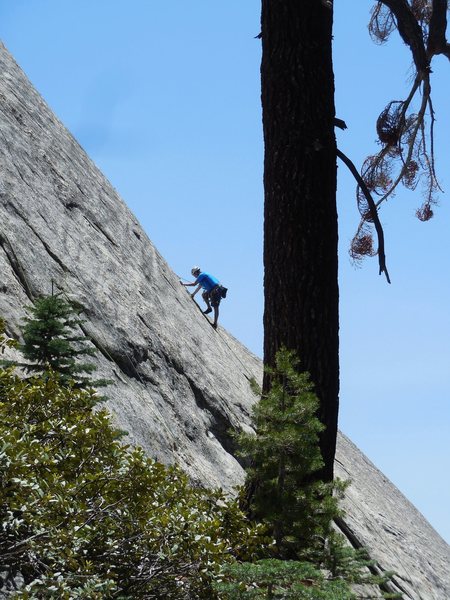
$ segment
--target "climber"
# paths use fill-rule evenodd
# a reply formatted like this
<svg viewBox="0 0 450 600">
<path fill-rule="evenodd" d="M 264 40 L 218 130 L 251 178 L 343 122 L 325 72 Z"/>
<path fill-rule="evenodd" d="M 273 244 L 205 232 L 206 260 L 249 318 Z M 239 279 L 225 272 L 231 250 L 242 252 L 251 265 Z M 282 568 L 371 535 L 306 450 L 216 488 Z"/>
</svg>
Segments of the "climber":
<svg viewBox="0 0 450 600">
<path fill-rule="evenodd" d="M 205 272 L 201 271 L 200 267 L 196 266 L 191 269 L 191 274 L 196 278 L 194 282 L 184 283 L 181 280 L 180 283 L 186 287 L 193 286 L 198 286 L 191 294 L 191 297 L 194 298 L 198 291 L 203 288 L 202 296 L 207 306 L 206 310 L 202 311 L 205 316 L 214 310 L 214 319 L 212 326 L 216 329 L 219 313 L 219 306 L 221 299 L 226 297 L 227 289 L 222 286 L 217 278 Z"/>
</svg>

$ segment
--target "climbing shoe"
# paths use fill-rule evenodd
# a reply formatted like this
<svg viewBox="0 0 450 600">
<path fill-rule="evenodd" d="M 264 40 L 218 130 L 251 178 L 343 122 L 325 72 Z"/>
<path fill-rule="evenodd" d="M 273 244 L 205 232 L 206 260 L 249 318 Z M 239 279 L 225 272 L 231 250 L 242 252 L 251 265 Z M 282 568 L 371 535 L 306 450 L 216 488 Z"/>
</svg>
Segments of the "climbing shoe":
<svg viewBox="0 0 450 600">
<path fill-rule="evenodd" d="M 208 314 L 212 312 L 212 308 L 209 308 L 204 311 L 203 312 L 204 315 Z"/>
</svg>

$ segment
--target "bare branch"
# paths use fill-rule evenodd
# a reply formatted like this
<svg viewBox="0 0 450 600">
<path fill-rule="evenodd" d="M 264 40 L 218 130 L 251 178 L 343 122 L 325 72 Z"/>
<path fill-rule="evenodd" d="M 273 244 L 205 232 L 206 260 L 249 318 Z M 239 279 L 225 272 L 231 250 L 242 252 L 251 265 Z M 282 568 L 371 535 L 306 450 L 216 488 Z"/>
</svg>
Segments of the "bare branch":
<svg viewBox="0 0 450 600">
<path fill-rule="evenodd" d="M 424 83 L 424 88 L 421 106 L 417 118 L 416 123 L 407 145 L 408 151 L 406 158 L 403 161 L 403 166 L 394 182 L 386 192 L 376 204 L 377 208 L 382 203 L 390 196 L 391 196 L 403 178 L 405 174 L 407 166 L 411 160 L 413 154 L 418 132 L 420 131 L 423 124 L 424 118 L 429 96 L 430 96 L 430 86 L 428 76 Z"/>
<path fill-rule="evenodd" d="M 432 173 L 435 183 L 436 187 L 443 193 L 443 190 L 438 182 L 435 170 L 435 164 L 434 141 L 434 137 L 435 115 L 431 95 L 428 99 L 428 104 L 430 116 L 430 146 L 431 168 Z"/>
<path fill-rule="evenodd" d="M 396 27 L 402 39 L 410 48 L 415 68 L 415 78 L 406 100 L 393 100 L 387 104 L 377 120 L 377 133 L 381 148 L 378 153 L 367 157 L 363 164 L 360 177 L 365 185 L 358 184 L 356 195 L 361 218 L 357 231 L 352 241 L 350 252 L 353 259 L 358 262 L 365 256 L 375 256 L 371 223 L 375 225 L 380 244 L 380 228 L 377 212 L 380 205 L 393 195 L 401 182 L 409 190 L 415 190 L 420 180 L 424 181 L 423 204 L 416 212 L 416 216 L 424 222 L 433 216 L 433 206 L 436 202 L 436 191 L 441 190 L 435 171 L 434 138 L 435 115 L 431 99 L 430 62 L 434 54 L 445 54 L 450 60 L 450 45 L 446 40 L 448 0 L 378 0 L 372 11 L 369 27 L 370 36 L 378 43 L 383 43 Z M 384 266 L 384 256 L 379 256 L 381 273 Z M 418 113 L 412 106 L 419 103 Z M 383 244 L 377 253 L 383 252 Z M 373 196 L 379 199 L 374 203 Z"/>
<path fill-rule="evenodd" d="M 384 246 L 384 234 L 382 226 L 378 216 L 378 212 L 373 199 L 364 181 L 353 163 L 341 150 L 337 149 L 337 155 L 349 169 L 355 178 L 358 184 L 361 188 L 367 200 L 371 217 L 377 233 L 378 241 L 378 251 L 377 251 L 379 262 L 379 274 L 384 273 L 388 283 L 391 283 L 388 271 L 386 266 Z"/>
<path fill-rule="evenodd" d="M 404 42 L 410 47 L 419 78 L 424 77 L 429 71 L 429 59 L 425 47 L 422 30 L 410 8 L 406 0 L 380 0 L 382 4 L 388 7 L 396 18 L 398 31 Z"/>
</svg>

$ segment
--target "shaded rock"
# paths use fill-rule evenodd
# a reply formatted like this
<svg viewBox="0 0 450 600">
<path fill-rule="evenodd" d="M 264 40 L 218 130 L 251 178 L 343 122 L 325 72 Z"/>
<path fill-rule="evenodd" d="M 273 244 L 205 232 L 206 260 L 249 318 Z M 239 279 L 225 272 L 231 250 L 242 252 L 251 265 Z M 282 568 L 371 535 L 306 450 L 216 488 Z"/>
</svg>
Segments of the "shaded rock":
<svg viewBox="0 0 450 600">
<path fill-rule="evenodd" d="M 167 463 L 177 462 L 195 482 L 230 490 L 243 480 L 243 470 L 235 458 L 231 430 L 250 426 L 250 411 L 254 398 L 249 385 L 249 378 L 261 379 L 262 363 L 221 327 L 215 332 L 113 188 L 39 96 L 4 47 L 0 45 L 0 274 L 0 314 L 6 319 L 9 335 L 19 337 L 25 306 L 38 296 L 58 289 L 83 305 L 86 322 L 82 328 L 97 348 L 97 375 L 116 382 L 106 390 L 109 407 L 118 426 L 128 432 L 130 443 L 142 445 L 149 455 Z M 450 596 L 450 548 L 405 498 L 344 436 L 339 437 L 337 471 L 344 478 L 353 479 L 346 501 L 347 514 L 341 526 L 353 544 L 366 546 L 382 570 L 396 570 L 395 588 L 406 598 L 426 600 L 448 600 Z"/>
</svg>

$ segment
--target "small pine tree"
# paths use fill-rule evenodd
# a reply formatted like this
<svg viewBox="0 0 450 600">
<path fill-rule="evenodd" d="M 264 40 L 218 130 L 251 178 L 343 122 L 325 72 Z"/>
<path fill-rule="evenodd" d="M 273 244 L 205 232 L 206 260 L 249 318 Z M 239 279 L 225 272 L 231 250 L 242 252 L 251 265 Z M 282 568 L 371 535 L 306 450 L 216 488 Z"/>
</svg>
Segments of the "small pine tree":
<svg viewBox="0 0 450 600">
<path fill-rule="evenodd" d="M 261 399 L 253 407 L 253 419 L 256 435 L 242 433 L 236 436 L 241 449 L 240 453 L 248 463 L 246 483 L 241 492 L 241 502 L 254 519 L 265 523 L 275 540 L 275 553 L 268 551 L 270 560 L 234 565 L 224 571 L 223 584 L 218 586 L 223 600 L 284 598 L 316 600 L 330 598 L 349 600 L 355 597 L 351 590 L 353 584 L 376 585 L 385 593 L 393 573 L 371 573 L 372 563 L 364 549 L 356 550 L 348 546 L 344 537 L 333 530 L 332 522 L 342 516 L 338 504 L 348 483 L 337 480 L 324 484 L 317 476 L 323 464 L 319 446 L 319 434 L 324 429 L 317 416 L 319 402 L 307 373 L 297 372 L 298 360 L 293 352 L 282 349 L 276 355 L 275 367 L 267 370 L 273 382 L 270 391 L 264 395 L 255 383 L 254 389 Z M 389 592 L 377 597 L 396 598 L 397 594 Z"/>
<path fill-rule="evenodd" d="M 352 592 L 349 583 L 341 579 L 326 579 L 325 574 L 309 563 L 297 561 L 285 561 L 270 559 L 266 559 L 251 563 L 234 563 L 225 565 L 222 571 L 222 578 L 214 584 L 219 593 L 221 600 L 269 600 L 273 599 L 294 600 L 356 600 L 356 596 Z"/>
<path fill-rule="evenodd" d="M 76 330 L 83 322 L 79 315 L 83 311 L 80 307 L 63 299 L 61 294 L 40 297 L 27 310 L 31 316 L 25 319 L 23 334 L 24 343 L 19 345 L 19 349 L 29 362 L 26 366 L 28 371 L 40 373 L 44 372 L 49 368 L 59 374 L 61 385 L 68 385 L 70 381 L 74 383 L 75 387 L 81 388 L 105 386 L 109 383 L 105 380 L 93 380 L 87 375 L 96 370 L 95 364 L 79 360 L 80 358 L 94 355 L 96 350 L 88 344 L 87 338 L 83 335 L 76 334 Z"/>
<path fill-rule="evenodd" d="M 319 403 L 307 373 L 297 371 L 298 360 L 292 352 L 282 349 L 277 354 L 275 368 L 268 370 L 274 383 L 266 396 L 256 386 L 255 390 L 261 397 L 254 407 L 253 414 L 256 435 L 243 433 L 238 436 L 242 456 L 248 460 L 250 466 L 247 470 L 246 490 L 249 490 L 249 509 L 254 518 L 268 524 L 274 537 L 279 557 L 285 558 L 311 557 L 315 549 L 321 547 L 329 533 L 332 519 L 338 515 L 337 498 L 333 491 L 343 487 L 339 482 L 325 484 L 313 476 L 324 466 L 319 447 L 319 433 L 324 429 L 317 416 Z"/>
</svg>

